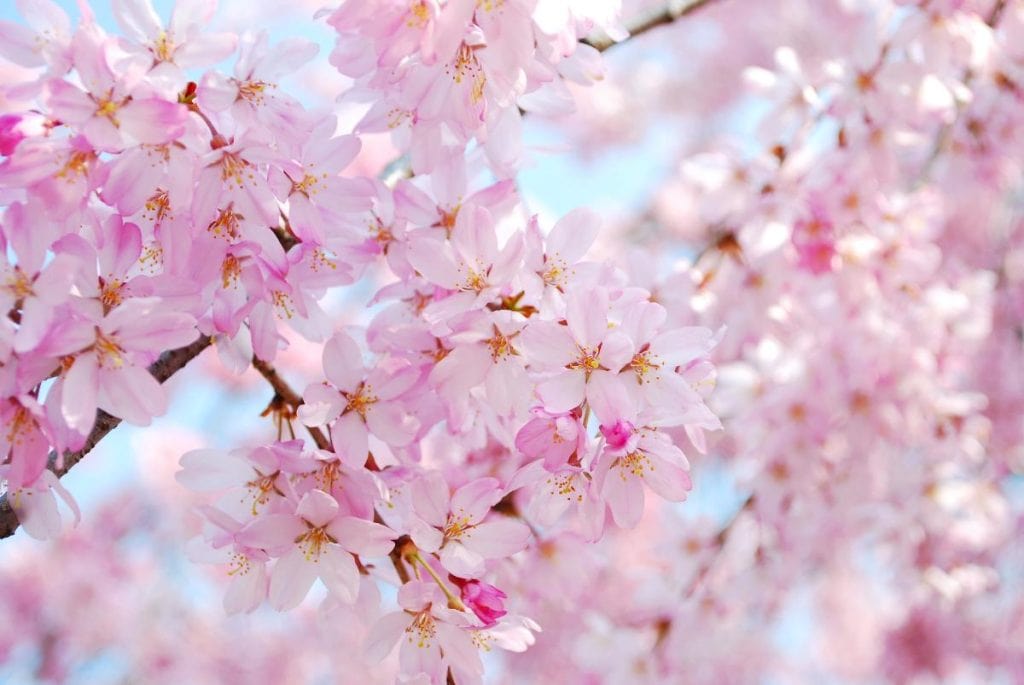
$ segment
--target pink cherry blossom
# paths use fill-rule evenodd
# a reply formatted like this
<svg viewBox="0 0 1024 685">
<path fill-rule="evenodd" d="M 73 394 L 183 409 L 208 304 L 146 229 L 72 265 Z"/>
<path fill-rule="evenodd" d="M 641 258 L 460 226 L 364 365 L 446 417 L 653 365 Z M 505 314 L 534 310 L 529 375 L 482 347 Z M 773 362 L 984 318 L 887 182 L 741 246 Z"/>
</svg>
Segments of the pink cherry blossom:
<svg viewBox="0 0 1024 685">
<path fill-rule="evenodd" d="M 368 449 L 370 434 L 388 444 L 399 447 L 409 444 L 414 437 L 418 428 L 417 422 L 406 414 L 399 400 L 420 378 L 415 368 L 401 365 L 390 372 L 380 367 L 369 371 L 363 366 L 362 355 L 356 342 L 344 332 L 338 332 L 325 345 L 323 359 L 324 372 L 330 384 L 315 384 L 307 387 L 305 394 L 306 403 L 300 417 L 308 426 L 330 425 L 332 438 L 338 449 L 355 462 L 364 459 Z"/>
<path fill-rule="evenodd" d="M 316 578 L 321 579 L 331 593 L 340 600 L 350 602 L 355 600 L 358 590 L 359 573 L 352 555 L 383 556 L 391 549 L 395 534 L 382 525 L 349 516 L 340 515 L 336 499 L 319 490 L 311 490 L 302 497 L 293 514 L 285 513 L 264 515 L 249 523 L 237 538 L 245 545 L 264 549 L 279 558 L 273 568 L 269 588 L 269 603 L 279 611 L 293 608 L 303 601 Z"/>
</svg>

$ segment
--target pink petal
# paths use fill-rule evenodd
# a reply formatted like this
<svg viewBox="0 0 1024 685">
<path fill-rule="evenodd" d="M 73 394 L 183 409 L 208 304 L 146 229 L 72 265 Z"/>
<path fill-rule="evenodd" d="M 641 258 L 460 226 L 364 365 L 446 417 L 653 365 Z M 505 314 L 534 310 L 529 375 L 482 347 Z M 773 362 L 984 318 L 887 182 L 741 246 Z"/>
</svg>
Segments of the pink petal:
<svg viewBox="0 0 1024 685">
<path fill-rule="evenodd" d="M 621 329 L 633 342 L 636 346 L 640 346 L 644 343 L 652 340 L 667 318 L 667 310 L 657 303 L 643 302 L 632 307 L 627 311 L 622 324 Z"/>
<path fill-rule="evenodd" d="M 605 336 L 600 355 L 601 365 L 611 371 L 616 372 L 625 366 L 632 359 L 635 350 L 632 341 L 620 330 L 613 330 Z"/>
<path fill-rule="evenodd" d="M 389 401 L 401 396 L 414 386 L 420 377 L 420 369 L 410 366 L 406 366 L 387 374 L 383 373 L 372 372 L 367 383 L 372 386 L 373 393 L 380 401 Z"/>
<path fill-rule="evenodd" d="M 112 7 L 114 17 L 119 26 L 130 38 L 139 43 L 145 44 L 156 38 L 163 31 L 162 23 L 148 0 L 113 0 Z"/>
<path fill-rule="evenodd" d="M 540 383 L 537 387 L 537 392 L 546 410 L 553 413 L 566 412 L 578 407 L 583 402 L 586 383 L 584 373 L 580 371 L 565 371 Z"/>
<path fill-rule="evenodd" d="M 85 353 L 75 358 L 74 362 L 64 377 L 64 385 L 62 393 L 61 416 L 72 431 L 85 435 L 90 431 L 96 418 L 98 385 L 98 374 L 97 361 L 94 354 Z"/>
<path fill-rule="evenodd" d="M 140 143 L 157 145 L 169 142 L 181 136 L 185 132 L 184 124 L 187 117 L 187 110 L 180 104 L 155 98 L 133 99 L 119 111 L 119 120 L 123 131 Z"/>
<path fill-rule="evenodd" d="M 397 447 L 403 447 L 411 443 L 419 429 L 419 421 L 405 410 L 400 404 L 388 402 L 379 402 L 369 406 L 366 416 L 367 426 L 370 432 L 385 443 Z"/>
<path fill-rule="evenodd" d="M 161 415 L 166 412 L 167 401 L 165 391 L 157 380 L 144 369 L 133 366 L 125 366 L 118 369 L 104 369 L 99 371 L 99 391 L 98 405 L 115 416 L 119 416 L 129 423 L 144 426 L 149 425 L 153 417 Z"/>
<path fill-rule="evenodd" d="M 320 490 L 315 489 L 306 493 L 300 501 L 296 511 L 296 515 L 318 528 L 326 525 L 337 517 L 339 508 L 336 500 L 330 495 Z"/>
<path fill-rule="evenodd" d="M 56 500 L 50 490 L 20 490 L 20 496 L 14 498 L 12 505 L 22 527 L 29 536 L 37 540 L 45 540 L 57 538 L 61 531 L 61 522 Z"/>
<path fill-rule="evenodd" d="M 53 80 L 48 85 L 48 102 L 55 116 L 68 123 L 81 125 L 93 117 L 97 108 L 96 103 L 81 89 L 63 80 Z"/>
<path fill-rule="evenodd" d="M 365 642 L 365 656 L 370 663 L 378 663 L 388 656 L 398 642 L 405 630 L 409 626 L 411 617 L 403 611 L 399 611 L 386 614 L 377 620 L 367 634 Z"/>
<path fill-rule="evenodd" d="M 253 548 L 263 549 L 272 554 L 277 554 L 285 552 L 294 547 L 296 538 L 308 530 L 307 526 L 297 517 L 291 514 L 278 513 L 280 514 L 262 514 L 250 523 L 238 534 L 237 538 L 240 543 Z"/>
<path fill-rule="evenodd" d="M 461 487 L 453 493 L 451 500 L 451 513 L 458 519 L 465 517 L 471 522 L 476 522 L 480 520 L 487 514 L 491 507 L 499 501 L 503 495 L 500 482 L 494 478 L 487 477 L 474 480 Z"/>
<path fill-rule="evenodd" d="M 583 289 L 577 288 L 568 293 L 566 299 L 566 317 L 570 331 L 578 344 L 587 349 L 593 349 L 604 340 L 608 332 L 608 323 L 607 319 L 608 307 L 607 291 L 602 288 L 590 289 Z"/>
<path fill-rule="evenodd" d="M 410 494 L 413 507 L 417 514 L 431 525 L 440 527 L 444 525 L 449 512 L 450 495 L 447 483 L 438 471 L 429 471 L 426 475 L 413 481 L 410 487 Z"/>
<path fill-rule="evenodd" d="M 464 545 L 486 559 L 499 559 L 508 557 L 526 548 L 532 535 L 530 529 L 525 525 L 517 521 L 506 518 L 500 518 L 482 523 L 467 531 L 462 540 Z"/>
<path fill-rule="evenodd" d="M 521 350 L 529 357 L 530 361 L 545 368 L 558 369 L 563 368 L 572 361 L 577 351 L 575 342 L 567 327 L 548 321 L 537 321 L 528 323 L 519 339 Z"/>
<path fill-rule="evenodd" d="M 118 152 L 123 149 L 124 143 L 120 131 L 113 121 L 106 117 L 93 116 L 81 125 L 81 131 L 90 145 L 101 151 Z"/>
<path fill-rule="evenodd" d="M 702 327 L 685 327 L 667 331 L 659 335 L 652 340 L 650 350 L 672 367 L 683 366 L 696 359 L 706 357 L 714 345 L 714 335 L 710 329 Z"/>
<path fill-rule="evenodd" d="M 468 682 L 479 679 L 484 674 L 484 668 L 480 655 L 479 650 L 471 638 L 469 632 L 447 623 L 438 622 L 436 627 L 438 639 L 446 661 L 452 670 L 455 682 Z"/>
<path fill-rule="evenodd" d="M 177 36 L 185 36 L 207 27 L 214 15 L 217 7 L 217 2 L 209 0 L 177 0 L 171 15 L 170 28 Z"/>
<path fill-rule="evenodd" d="M 586 396 L 593 411 L 602 424 L 612 424 L 621 419 L 632 421 L 636 415 L 636 401 L 617 374 L 605 372 L 597 372 L 592 374 L 590 381 L 587 385 Z"/>
<path fill-rule="evenodd" d="M 331 428 L 332 441 L 336 451 L 354 463 L 364 463 L 368 453 L 368 435 L 366 425 L 356 412 L 349 412 L 338 419 Z"/>
<path fill-rule="evenodd" d="M 412 239 L 409 244 L 408 259 L 410 263 L 426 280 L 449 289 L 458 289 L 467 275 L 457 267 L 450 247 L 448 243 L 433 239 L 424 238 Z"/>
<path fill-rule="evenodd" d="M 349 516 L 345 516 L 338 519 L 327 528 L 330 534 L 337 539 L 339 545 L 350 552 L 370 557 L 382 557 L 390 553 L 394 546 L 393 542 L 399 535 L 381 524 Z"/>
<path fill-rule="evenodd" d="M 319 558 L 319 576 L 329 591 L 342 602 L 349 603 L 354 602 L 358 594 L 359 584 L 359 573 L 352 556 L 337 544 L 329 543 L 323 549 Z"/>
<path fill-rule="evenodd" d="M 20 66 L 31 68 L 46 65 L 46 61 L 36 42 L 36 33 L 24 26 L 7 21 L 0 21 L 0 56 Z"/>
<path fill-rule="evenodd" d="M 438 551 L 444 542 L 444 537 L 442 531 L 435 527 L 428 524 L 417 517 L 411 517 L 411 520 L 406 524 L 407 531 L 413 541 L 420 550 L 430 553 L 434 553 Z M 443 518 L 442 521 L 439 525 L 443 525 Z"/>
<path fill-rule="evenodd" d="M 638 525 L 644 511 L 644 491 L 641 479 L 621 467 L 613 467 L 607 474 L 602 491 L 602 495 L 611 510 L 613 518 L 618 526 L 628 529 L 634 528 Z"/>
<path fill-rule="evenodd" d="M 279 559 L 272 572 L 269 594 L 269 604 L 278 611 L 285 611 L 297 607 L 305 598 L 317 577 L 317 570 L 316 565 L 307 559 L 302 551 L 298 547 L 294 547 L 287 555 Z"/>
<path fill-rule="evenodd" d="M 237 39 L 234 34 L 226 33 L 205 33 L 190 38 L 186 43 L 176 50 L 173 57 L 174 63 L 184 69 L 214 65 L 231 55 L 237 46 Z M 210 6 L 205 1 L 205 5 Z"/>
<path fill-rule="evenodd" d="M 355 340 L 347 334 L 339 331 L 325 344 L 322 357 L 324 372 L 327 378 L 334 386 L 343 391 L 352 391 L 365 377 L 366 371 L 364 367 L 362 354 Z"/>
<path fill-rule="evenodd" d="M 475 578 L 483 574 L 485 570 L 485 561 L 484 557 L 459 542 L 449 540 L 440 551 L 440 560 L 445 569 L 456 576 L 467 578 Z"/>
<path fill-rule="evenodd" d="M 600 225 L 600 217 L 587 208 L 578 208 L 561 218 L 552 229 L 546 240 L 546 253 L 550 258 L 562 261 L 568 266 L 575 264 L 589 249 L 596 238 Z"/>
<path fill-rule="evenodd" d="M 217 449 L 199 449 L 184 453 L 179 462 L 182 469 L 175 474 L 176 480 L 185 487 L 196 492 L 212 492 L 245 484 L 253 475 L 253 469 L 245 462 Z"/>
<path fill-rule="evenodd" d="M 253 562 L 249 567 L 236 573 L 229 584 L 223 600 L 223 604 L 226 614 L 249 613 L 255 610 L 267 595 L 268 587 L 265 563 Z"/>
<path fill-rule="evenodd" d="M 163 302 L 158 298 L 139 298 L 129 300 L 111 312 L 104 322 L 103 329 L 114 332 L 119 343 L 125 350 L 150 351 L 159 351 L 185 346 L 194 341 L 198 336 L 195 319 L 189 314 L 183 312 L 165 311 L 158 309 Z M 153 301 L 142 305 L 143 300 Z"/>
<path fill-rule="evenodd" d="M 456 397 L 466 395 L 470 389 L 482 383 L 486 377 L 488 371 L 493 364 L 491 356 L 486 347 L 474 344 L 457 347 L 438 363 L 431 372 L 429 379 L 432 384 L 438 387 L 446 397 Z"/>
<path fill-rule="evenodd" d="M 645 483 L 657 494 L 670 502 L 680 502 L 685 500 L 688 492 L 692 489 L 692 482 L 688 473 L 682 468 L 669 462 L 650 455 L 651 463 L 651 468 L 645 469 L 643 477 Z"/>
</svg>

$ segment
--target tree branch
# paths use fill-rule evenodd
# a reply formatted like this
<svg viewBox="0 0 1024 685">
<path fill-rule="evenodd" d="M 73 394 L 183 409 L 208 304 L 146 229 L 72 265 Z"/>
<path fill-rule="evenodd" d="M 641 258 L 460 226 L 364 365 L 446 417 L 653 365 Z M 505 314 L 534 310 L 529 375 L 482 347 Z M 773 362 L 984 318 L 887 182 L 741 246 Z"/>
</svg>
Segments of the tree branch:
<svg viewBox="0 0 1024 685">
<path fill-rule="evenodd" d="M 304 403 L 302 397 L 296 393 L 280 375 L 275 368 L 268 363 L 254 356 L 252 362 L 254 368 L 264 377 L 274 390 L 277 395 L 295 410 Z M 305 426 L 319 449 L 331 451 L 332 447 L 330 441 L 322 430 L 318 428 Z"/>
<path fill-rule="evenodd" d="M 108 434 L 121 423 L 121 419 L 98 409 L 94 426 L 81 449 L 71 452 L 66 452 L 62 463 L 58 465 L 58 456 L 55 451 L 50 453 L 47 468 L 59 478 L 66 474 Z M 165 352 L 149 367 L 149 371 L 160 383 L 164 383 L 212 344 L 212 337 L 202 336 L 188 346 Z M 20 524 L 7 494 L 3 494 L 0 498 L 0 539 L 12 536 Z"/>
<path fill-rule="evenodd" d="M 660 26 L 669 24 L 712 3 L 717 0 L 668 0 L 662 7 L 652 9 L 635 17 L 625 24 L 629 35 L 623 42 Z M 606 35 L 583 38 L 580 42 L 590 46 L 602 52 L 618 44 Z"/>
</svg>

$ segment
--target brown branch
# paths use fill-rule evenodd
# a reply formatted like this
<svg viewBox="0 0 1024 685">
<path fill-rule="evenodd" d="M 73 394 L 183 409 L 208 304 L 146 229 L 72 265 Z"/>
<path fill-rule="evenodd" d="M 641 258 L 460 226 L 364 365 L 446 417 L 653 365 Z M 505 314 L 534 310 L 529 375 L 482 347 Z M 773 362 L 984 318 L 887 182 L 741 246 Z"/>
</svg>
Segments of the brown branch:
<svg viewBox="0 0 1024 685">
<path fill-rule="evenodd" d="M 695 578 L 684 593 L 684 599 L 689 599 L 702 587 L 715 566 L 718 559 L 718 554 L 724 547 L 732 531 L 744 512 L 752 509 L 755 503 L 755 494 L 750 494 L 733 516 L 719 531 L 713 540 L 713 544 L 716 550 L 715 555 L 699 568 Z"/>
<path fill-rule="evenodd" d="M 252 362 L 254 367 L 268 382 L 280 398 L 296 409 L 304 403 L 302 397 L 296 393 L 280 375 L 275 368 L 268 363 L 254 356 Z M 320 428 L 305 426 L 319 449 L 331 451 L 332 447 L 329 439 Z"/>
<path fill-rule="evenodd" d="M 626 24 L 626 28 L 629 35 L 623 42 L 660 26 L 669 24 L 716 1 L 714 0 L 669 0 L 660 7 L 652 9 L 635 17 Z M 584 38 L 581 42 L 602 52 L 618 44 L 617 42 L 607 36 L 602 35 Z"/>
<path fill-rule="evenodd" d="M 94 425 L 81 449 L 71 452 L 66 452 L 62 463 L 58 464 L 58 456 L 55 451 L 50 453 L 47 468 L 59 478 L 66 474 L 108 434 L 121 423 L 121 419 L 98 409 Z M 164 383 L 212 344 L 212 338 L 203 336 L 187 346 L 165 352 L 149 367 L 149 371 L 160 383 Z M 0 499 L 0 539 L 12 536 L 20 524 L 6 493 Z"/>
</svg>

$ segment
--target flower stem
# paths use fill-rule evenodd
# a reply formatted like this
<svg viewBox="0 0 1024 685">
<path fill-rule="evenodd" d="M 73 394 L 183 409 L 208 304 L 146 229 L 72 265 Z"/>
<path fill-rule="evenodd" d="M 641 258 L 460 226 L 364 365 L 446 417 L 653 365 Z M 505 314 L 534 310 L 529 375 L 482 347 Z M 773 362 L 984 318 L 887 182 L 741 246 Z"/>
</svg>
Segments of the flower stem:
<svg viewBox="0 0 1024 685">
<path fill-rule="evenodd" d="M 419 555 L 418 550 L 408 555 L 409 559 L 420 564 L 434 580 L 448 599 L 449 608 L 455 609 L 461 611 L 466 611 L 466 607 L 458 597 L 452 593 L 434 569 Z"/>
</svg>

